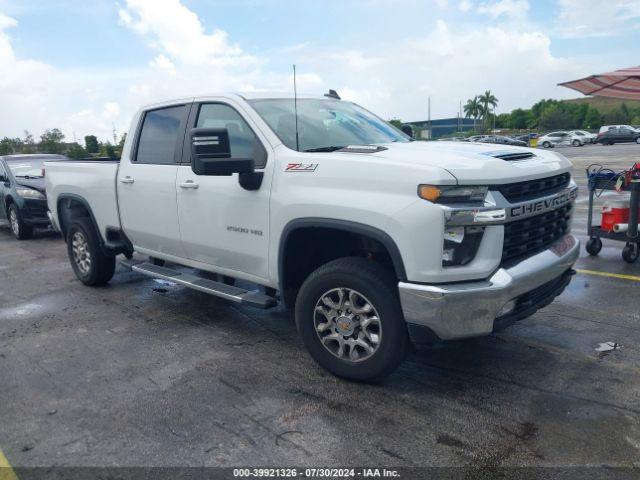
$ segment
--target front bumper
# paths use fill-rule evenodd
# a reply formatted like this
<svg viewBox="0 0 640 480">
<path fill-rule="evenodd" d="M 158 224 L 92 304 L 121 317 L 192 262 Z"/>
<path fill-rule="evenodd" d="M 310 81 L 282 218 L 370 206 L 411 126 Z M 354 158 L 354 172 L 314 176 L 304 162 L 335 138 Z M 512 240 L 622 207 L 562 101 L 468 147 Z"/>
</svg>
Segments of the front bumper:
<svg viewBox="0 0 640 480">
<path fill-rule="evenodd" d="M 488 280 L 440 285 L 425 285 L 399 282 L 399 288 L 401 303 L 405 319 L 411 329 L 421 328 L 432 332 L 438 339 L 449 340 L 487 335 L 494 331 L 494 321 L 499 317 L 507 316 L 510 312 L 505 310 L 506 305 L 515 305 L 519 297 L 563 276 L 571 269 L 579 254 L 579 241 L 572 235 L 568 234 L 555 243 L 550 248 L 511 267 L 498 269 Z"/>
<path fill-rule="evenodd" d="M 21 214 L 22 214 L 24 223 L 28 225 L 37 227 L 42 226 L 48 226 L 50 222 L 47 215 L 47 204 L 46 200 L 34 199 L 25 199 L 23 207 L 21 209 Z"/>
</svg>

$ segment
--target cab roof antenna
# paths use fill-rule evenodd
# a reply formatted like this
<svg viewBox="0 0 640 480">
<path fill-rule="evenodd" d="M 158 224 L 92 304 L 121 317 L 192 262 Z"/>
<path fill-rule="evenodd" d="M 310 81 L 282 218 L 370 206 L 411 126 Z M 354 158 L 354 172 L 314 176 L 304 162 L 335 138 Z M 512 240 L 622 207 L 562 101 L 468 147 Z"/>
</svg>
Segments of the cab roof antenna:
<svg viewBox="0 0 640 480">
<path fill-rule="evenodd" d="M 293 67 L 293 71 L 294 93 L 294 101 L 295 123 L 295 129 L 296 145 L 296 149 L 299 153 L 300 149 L 299 141 L 298 122 L 297 98 L 297 94 L 296 71 L 296 66 L 294 63 Z"/>
<path fill-rule="evenodd" d="M 330 88 L 329 92 L 324 95 L 325 97 L 329 98 L 333 98 L 339 100 L 341 100 L 341 98 L 336 91 L 337 90 L 331 89 Z"/>
</svg>

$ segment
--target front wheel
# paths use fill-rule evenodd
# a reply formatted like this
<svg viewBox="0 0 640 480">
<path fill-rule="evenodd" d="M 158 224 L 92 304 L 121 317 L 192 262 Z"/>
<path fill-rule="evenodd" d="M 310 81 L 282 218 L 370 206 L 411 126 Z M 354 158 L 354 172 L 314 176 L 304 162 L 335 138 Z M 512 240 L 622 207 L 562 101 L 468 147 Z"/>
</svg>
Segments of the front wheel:
<svg viewBox="0 0 640 480">
<path fill-rule="evenodd" d="M 546 141 L 544 143 L 543 141 L 543 145 L 542 143 L 543 148 L 550 148 L 551 145 L 550 142 Z"/>
<path fill-rule="evenodd" d="M 637 137 L 635 140 L 636 143 L 639 144 L 640 144 L 640 137 Z"/>
<path fill-rule="evenodd" d="M 30 225 L 25 224 L 21 214 L 18 208 L 15 204 L 10 204 L 8 211 L 8 218 L 12 232 L 16 238 L 16 239 L 21 240 L 30 239 L 33 235 L 33 229 Z"/>
<path fill-rule="evenodd" d="M 578 147 L 582 145 L 580 141 L 578 140 L 574 140 L 572 143 L 572 144 L 574 147 Z"/>
<path fill-rule="evenodd" d="M 353 257 L 335 260 L 320 267 L 309 276 L 298 293 L 295 312 L 297 328 L 307 349 L 316 362 L 336 376 L 359 381 L 379 381 L 394 371 L 404 359 L 408 348 L 408 335 L 397 292 L 396 282 L 393 275 L 381 266 L 365 259 Z"/>
<path fill-rule="evenodd" d="M 99 286 L 104 285 L 110 281 L 114 274 L 115 270 L 115 256 L 106 255 L 102 249 L 97 232 L 89 218 L 84 217 L 78 219 L 72 224 L 67 233 L 67 245 L 68 255 L 74 272 L 79 280 L 86 285 L 91 286 Z"/>
</svg>

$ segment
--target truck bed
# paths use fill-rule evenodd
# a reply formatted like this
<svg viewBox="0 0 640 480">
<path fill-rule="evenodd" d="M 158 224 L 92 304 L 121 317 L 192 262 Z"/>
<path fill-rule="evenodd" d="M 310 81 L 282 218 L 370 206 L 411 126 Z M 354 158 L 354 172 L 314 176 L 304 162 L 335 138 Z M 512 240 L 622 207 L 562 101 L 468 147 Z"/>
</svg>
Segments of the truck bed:
<svg viewBox="0 0 640 480">
<path fill-rule="evenodd" d="M 90 160 L 77 160 L 45 163 L 45 174 L 46 192 L 49 209 L 53 215 L 56 225 L 60 226 L 60 220 L 58 216 L 58 205 L 61 200 L 67 199 L 84 203 L 91 211 L 98 226 L 103 239 L 106 238 L 106 231 L 108 227 L 120 228 L 117 204 L 116 187 L 116 178 L 120 160 L 108 159 L 92 159 Z"/>
</svg>

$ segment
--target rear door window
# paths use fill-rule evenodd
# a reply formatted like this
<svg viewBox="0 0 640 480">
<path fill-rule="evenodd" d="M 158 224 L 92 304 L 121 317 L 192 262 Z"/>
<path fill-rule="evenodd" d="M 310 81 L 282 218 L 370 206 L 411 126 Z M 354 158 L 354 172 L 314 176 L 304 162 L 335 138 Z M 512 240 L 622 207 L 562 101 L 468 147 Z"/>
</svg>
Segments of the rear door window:
<svg viewBox="0 0 640 480">
<path fill-rule="evenodd" d="M 149 164 L 174 164 L 176 160 L 176 150 L 181 146 L 183 138 L 185 115 L 188 108 L 184 105 L 146 111 L 139 137 L 135 162 Z"/>
</svg>

